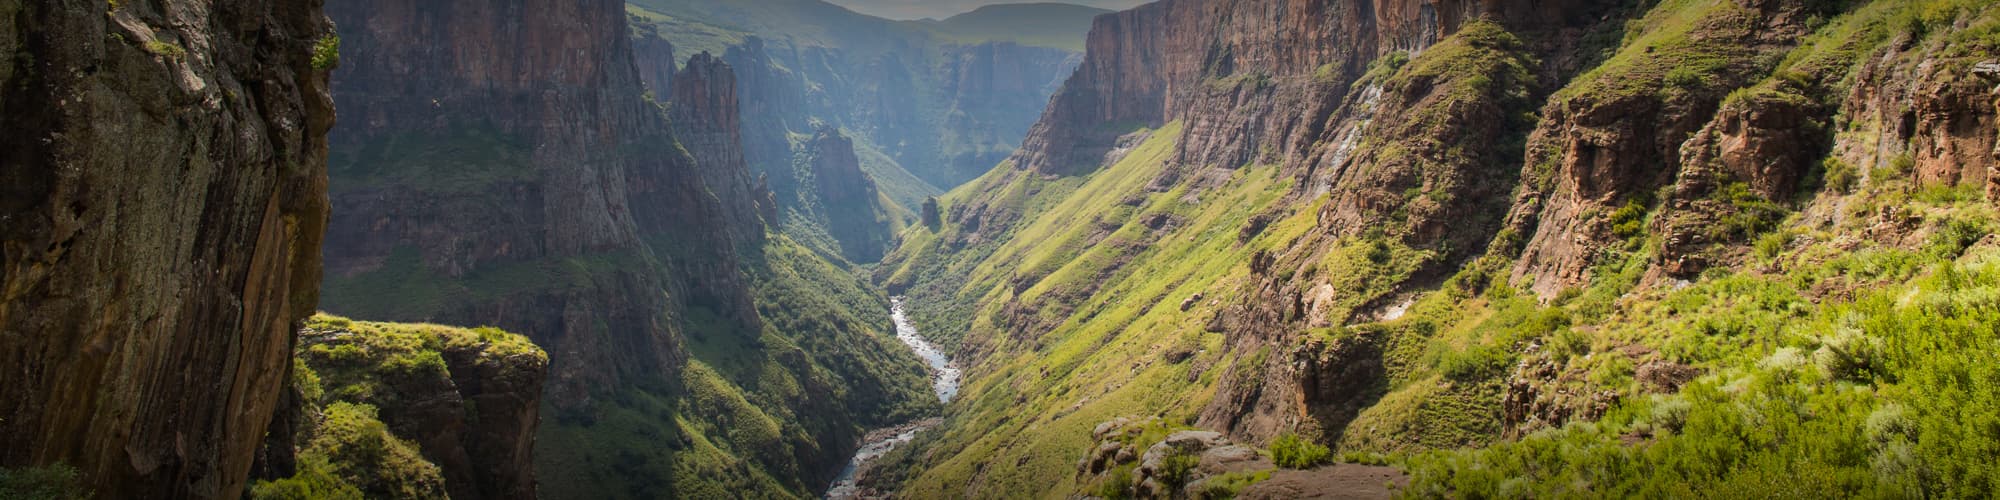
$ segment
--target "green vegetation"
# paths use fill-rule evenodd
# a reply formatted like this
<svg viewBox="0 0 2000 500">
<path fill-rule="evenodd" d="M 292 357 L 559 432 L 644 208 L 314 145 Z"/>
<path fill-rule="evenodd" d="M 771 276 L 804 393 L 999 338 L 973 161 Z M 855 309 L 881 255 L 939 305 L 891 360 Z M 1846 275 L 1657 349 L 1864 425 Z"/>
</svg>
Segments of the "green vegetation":
<svg viewBox="0 0 2000 500">
<path fill-rule="evenodd" d="M 249 496 L 260 499 L 437 498 L 445 493 L 441 471 L 405 436 L 395 436 L 381 420 L 381 408 L 407 409 L 423 402 L 406 400 L 398 385 L 449 387 L 454 379 L 442 355 L 447 351 L 477 350 L 482 370 L 499 380 L 511 378 L 507 371 L 547 365 L 547 355 L 528 339 L 493 328 L 468 329 L 436 325 L 359 322 L 347 318 L 322 314 L 307 320 L 302 335 L 304 342 L 293 364 L 291 386 L 301 397 L 301 413 L 306 417 L 299 427 L 298 469 L 293 477 L 253 484 Z M 478 420 L 477 409 L 468 407 L 468 419 Z"/>
<path fill-rule="evenodd" d="M 1808 147 L 1790 177 L 1735 179 L 1769 173 L 1709 172 L 1693 190 L 1676 192 L 1676 151 L 1635 185 L 1593 189 L 1579 210 L 1519 227 L 1582 222 L 1591 234 L 1553 258 L 1587 261 L 1583 284 L 1545 298 L 1521 291 L 1517 266 L 1532 235 L 1501 228 L 1464 251 L 1415 243 L 1394 233 L 1418 205 L 1452 200 L 1449 174 L 1482 146 L 1432 149 L 1392 133 L 1363 137 L 1356 152 L 1394 161 L 1405 181 L 1381 189 L 1390 229 L 1349 231 L 1330 222 L 1355 210 L 1298 190 L 1275 168 L 1249 164 L 1228 172 L 1170 165 L 1181 124 L 1168 123 L 1115 164 L 1075 176 L 1041 176 L 1004 166 L 940 199 L 979 223 L 913 226 L 877 274 L 893 289 L 906 290 L 920 328 L 981 359 L 945 426 L 890 458 L 908 495 L 951 497 L 998 491 L 1050 497 L 1084 491 L 1115 499 L 1131 492 L 1131 471 L 1120 468 L 1077 484 L 1049 484 L 1090 448 L 1090 426 L 1116 416 L 1145 415 L 1192 425 L 1216 397 L 1218 372 L 1258 370 L 1282 360 L 1365 351 L 1354 364 L 1380 362 L 1381 380 L 1342 381 L 1369 385 L 1350 420 L 1310 415 L 1335 428 L 1303 427 L 1268 444 L 1280 466 L 1307 466 L 1337 454 L 1397 466 L 1414 475 L 1411 496 L 1488 498 L 1595 497 L 1728 498 L 1780 494 L 1810 497 L 1984 497 L 1999 485 L 2000 357 L 1992 325 L 2000 324 L 2000 250 L 1989 241 L 2000 217 L 1979 182 L 1961 183 L 1930 151 L 1899 143 L 1895 109 L 1871 117 L 1847 110 L 1859 79 L 1940 64 L 1935 77 L 1952 82 L 2000 45 L 1996 8 L 1975 1 L 1808 2 L 1812 31 L 1797 46 L 1749 44 L 1770 22 L 1738 3 L 1700 0 L 1633 2 L 1648 12 L 1603 51 L 1605 61 L 1559 90 L 1546 113 L 1582 113 L 1575 106 L 1694 109 L 1697 117 L 1734 106 L 1805 113 L 1793 132 L 1832 141 Z M 1460 37 L 1417 54 L 1383 57 L 1356 88 L 1379 83 L 1394 98 L 1401 82 L 1460 107 L 1533 99 L 1532 60 L 1516 65 L 1505 31 L 1474 23 Z M 1670 236 L 1706 244 L 1713 266 L 1683 282 L 1666 270 Z M 1692 235 L 1662 233 L 1691 207 L 1706 211 Z M 1412 108 L 1398 124 L 1456 123 L 1451 115 Z M 1246 321 L 1232 307 L 1266 297 L 1286 301 Z M 1212 86 L 1266 85 L 1248 70 Z M 1507 151 L 1497 163 L 1544 154 Z M 1561 178 L 1525 179 L 1546 190 Z M 1231 337 L 1246 322 L 1257 338 Z M 1518 179 L 1476 179 L 1512 188 Z"/>
<path fill-rule="evenodd" d="M 1306 469 L 1330 463 L 1333 457 L 1330 449 L 1322 445 L 1305 440 L 1296 435 L 1288 433 L 1273 439 L 1269 446 L 1269 454 L 1274 463 L 1281 467 L 1291 469 Z"/>
<path fill-rule="evenodd" d="M 419 499 L 441 497 L 444 493 L 444 482 L 438 467 L 425 459 L 414 444 L 392 434 L 379 419 L 376 406 L 335 401 L 326 407 L 315 429 L 317 433 L 300 452 L 302 459 L 301 474 L 279 484 L 257 489 L 283 495 L 298 491 L 294 486 L 307 488 L 307 494 L 326 493 L 344 495 L 346 490 L 329 479 L 334 477 L 373 498 Z"/>
<path fill-rule="evenodd" d="M 821 492 L 820 475 L 847 458 L 848 444 L 840 435 L 857 436 L 866 429 L 899 424 L 937 411 L 921 363 L 894 339 L 887 300 L 852 272 L 783 235 L 774 235 L 758 253 L 744 256 L 743 267 L 762 327 L 757 331 L 704 306 L 691 307 L 683 320 L 689 364 L 663 384 L 636 383 L 624 390 L 605 390 L 592 395 L 600 401 L 595 415 L 556 415 L 546 420 L 538 437 L 537 468 L 543 490 L 590 498 L 808 497 Z"/>
<path fill-rule="evenodd" d="M 340 38 L 336 35 L 328 34 L 314 43 L 311 61 L 313 68 L 322 71 L 329 71 L 339 66 L 340 58 Z"/>
<path fill-rule="evenodd" d="M 173 61 L 182 61 L 187 55 L 187 51 L 179 45 L 161 40 L 152 40 L 144 43 L 143 46 L 146 51 L 160 57 Z"/>
</svg>

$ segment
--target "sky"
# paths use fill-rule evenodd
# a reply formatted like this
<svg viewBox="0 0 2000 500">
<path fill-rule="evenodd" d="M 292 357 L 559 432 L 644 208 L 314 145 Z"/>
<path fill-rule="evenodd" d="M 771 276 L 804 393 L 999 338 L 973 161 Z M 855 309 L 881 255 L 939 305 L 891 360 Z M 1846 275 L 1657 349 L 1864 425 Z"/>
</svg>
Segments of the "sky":
<svg viewBox="0 0 2000 500">
<path fill-rule="evenodd" d="M 931 18 L 941 19 L 972 10 L 984 5 L 1014 3 L 1023 3 L 1035 1 L 1056 1 L 1116 10 L 1123 10 L 1145 3 L 1151 0 L 826 0 L 865 14 L 900 20 Z"/>
</svg>

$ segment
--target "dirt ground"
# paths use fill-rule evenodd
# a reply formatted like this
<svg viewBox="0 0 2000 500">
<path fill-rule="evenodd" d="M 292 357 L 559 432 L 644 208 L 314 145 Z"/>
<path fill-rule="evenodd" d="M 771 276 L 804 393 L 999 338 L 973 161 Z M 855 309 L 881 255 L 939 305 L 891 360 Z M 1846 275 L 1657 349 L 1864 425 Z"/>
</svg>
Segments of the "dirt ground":
<svg viewBox="0 0 2000 500">
<path fill-rule="evenodd" d="M 1248 500 L 1333 499 L 1342 500 L 1387 499 L 1392 497 L 1391 485 L 1400 488 L 1408 486 L 1408 478 L 1395 468 L 1347 464 L 1342 464 L 1307 470 L 1282 470 L 1274 473 L 1270 479 L 1254 484 L 1242 491 L 1238 498 Z"/>
</svg>

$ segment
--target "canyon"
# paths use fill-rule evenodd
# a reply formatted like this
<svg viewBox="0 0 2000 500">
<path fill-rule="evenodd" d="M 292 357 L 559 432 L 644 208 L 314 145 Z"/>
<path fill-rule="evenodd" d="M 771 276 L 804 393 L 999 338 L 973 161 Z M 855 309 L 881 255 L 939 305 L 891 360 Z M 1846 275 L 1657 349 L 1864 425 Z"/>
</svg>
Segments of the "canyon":
<svg viewBox="0 0 2000 500">
<path fill-rule="evenodd" d="M 13 132 L 0 140 L 0 496 L 227 498 L 1094 498 L 1887 496 L 1973 498 L 1992 495 L 2000 352 L 1992 347 L 2000 271 L 2000 4 L 1983 0 L 1382 0 L 1163 0 L 1117 12 L 1051 4 L 995 5 L 945 19 L 892 22 L 816 0 L 449 0 L 0 2 L 0 114 Z"/>
</svg>

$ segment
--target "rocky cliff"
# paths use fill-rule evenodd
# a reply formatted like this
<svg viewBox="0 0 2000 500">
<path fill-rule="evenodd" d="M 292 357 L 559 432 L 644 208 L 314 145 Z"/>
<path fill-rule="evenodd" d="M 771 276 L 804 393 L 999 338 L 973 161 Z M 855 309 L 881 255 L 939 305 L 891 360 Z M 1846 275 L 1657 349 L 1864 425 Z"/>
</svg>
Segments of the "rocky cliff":
<svg viewBox="0 0 2000 500">
<path fill-rule="evenodd" d="M 814 181 L 813 192 L 820 206 L 818 212 L 826 219 L 821 223 L 840 245 L 844 255 L 854 262 L 877 262 L 892 243 L 891 225 L 874 181 L 862 170 L 852 140 L 837 130 L 826 129 L 819 131 L 805 147 L 811 176 Z"/>
<path fill-rule="evenodd" d="M 293 394 L 272 427 L 273 448 L 266 458 L 272 483 L 259 483 L 258 492 L 269 493 L 319 480 L 318 474 L 329 474 L 371 497 L 442 496 L 453 498 L 535 498 L 536 492 L 532 455 L 549 357 L 525 338 L 492 328 L 466 329 L 437 326 L 356 322 L 343 318 L 319 315 L 300 330 L 300 350 L 290 388 Z M 367 407 L 395 441 L 413 445 L 420 457 L 366 459 L 368 442 L 343 435 L 338 407 Z M 437 472 L 404 477 L 400 472 L 413 469 Z"/>
<path fill-rule="evenodd" d="M 0 116 L 9 130 L 0 144 L 0 366 L 6 366 L 0 406 L 0 468 L 66 465 L 98 496 L 240 497 L 262 428 L 278 404 L 296 325 L 314 310 L 319 272 L 319 243 L 326 219 L 324 135 L 334 116 L 325 81 L 334 47 L 319 2 L 4 2 L 0 9 Z"/>
<path fill-rule="evenodd" d="M 1711 427 L 1676 442 L 1682 403 L 1708 418 L 1755 420 L 1706 393 L 1739 394 L 1700 374 L 1785 378 L 1785 356 L 1824 351 L 1821 375 L 1842 379 L 1850 336 L 1910 339 L 1892 327 L 1788 326 L 1806 318 L 1902 314 L 1862 298 L 1932 290 L 1918 275 L 1968 273 L 1986 234 L 1994 141 L 1991 60 L 1996 9 L 1987 2 L 1823 2 L 1738 0 L 1617 6 L 1600 2 L 1259 0 L 1206 2 L 1168 0 L 1098 19 L 1086 58 L 1006 167 L 945 198 L 941 227 L 912 228 L 877 278 L 908 295 L 919 329 L 940 332 L 972 368 L 950 423 L 905 460 L 911 495 L 981 495 L 1050 490 L 1116 496 L 1117 473 L 1052 487 L 1041 480 L 1087 456 L 1089 426 L 1118 415 L 1158 415 L 1257 443 L 1292 434 L 1353 455 L 1479 448 L 1406 461 L 1424 495 L 1487 491 L 1472 469 L 1525 461 L 1535 466 L 1505 469 L 1545 494 L 1565 491 L 1561 473 L 1631 477 L 1587 491 L 1632 492 L 1648 486 L 1724 492 L 1729 484 L 1693 473 L 1644 471 L 1675 458 L 1657 443 L 1728 447 Z M 1607 453 L 1646 450 L 1635 476 L 1619 476 L 1573 453 L 1531 458 L 1514 440 Z M 1764 407 L 1820 426 L 1858 425 L 1859 419 Z M 1810 399 L 1865 414 L 1874 404 L 1836 403 L 1837 393 L 1808 391 Z M 1594 422 L 1603 431 L 1534 435 L 1575 421 Z M 1942 452 L 1919 461 L 1958 463 L 1971 455 Z M 1875 469 L 1885 485 L 1920 477 Z M 1938 382 L 1889 382 L 1876 378 L 1876 390 Z M 1887 453 L 1832 443 L 1822 448 Z M 1899 261 L 1903 272 L 1869 267 Z M 1014 463 L 1004 472 L 977 464 Z"/>
<path fill-rule="evenodd" d="M 912 220 L 922 200 L 980 175 L 1012 152 L 1051 94 L 1080 58 L 1070 50 L 960 33 L 958 24 L 897 23 L 855 14 L 817 0 L 799 0 L 738 5 L 735 1 L 697 4 L 635 2 L 635 18 L 642 41 L 657 36 L 683 46 L 715 47 L 736 71 L 744 119 L 742 141 L 753 175 L 765 177 L 779 205 L 773 227 L 823 251 L 845 253 L 842 247 L 871 246 L 872 242 L 838 240 L 841 232 L 822 226 L 826 218 L 811 170 L 812 140 L 821 128 L 840 128 L 854 143 L 860 165 L 890 202 L 891 224 L 868 232 L 891 232 Z M 1011 33 L 1023 23 L 1050 30 L 1048 25 L 1002 17 L 966 22 Z M 665 40 L 641 43 L 641 66 L 664 57 Z M 1093 10 L 1078 8 L 1051 14 L 1062 20 L 1086 22 Z M 717 39 L 716 32 L 740 32 L 740 37 Z M 682 22 L 660 22 L 662 16 Z"/>
<path fill-rule="evenodd" d="M 736 71 L 705 53 L 676 69 L 667 43 L 629 30 L 623 3 L 611 0 L 450 3 L 387 0 L 343 4 L 329 9 L 345 35 L 347 68 L 334 74 L 335 97 L 352 119 L 333 132 L 332 186 L 335 215 L 327 243 L 326 311 L 381 320 L 495 325 L 534 339 L 549 353 L 545 421 L 537 431 L 533 460 L 541 494 L 567 498 L 645 498 L 722 495 L 803 496 L 829 481 L 861 429 L 923 410 L 920 364 L 897 351 L 889 332 L 886 298 L 866 290 L 844 270 L 763 226 L 772 196 L 750 181 Z M 428 424 L 406 436 L 398 409 L 381 405 L 379 419 L 437 461 L 448 489 L 460 492 L 453 459 L 433 456 Z M 475 466 L 484 451 L 467 449 Z"/>
<path fill-rule="evenodd" d="M 499 325 L 539 340 L 558 360 L 550 396 L 560 407 L 577 408 L 589 402 L 590 387 L 614 386 L 676 370 L 684 358 L 670 305 L 677 300 L 747 303 L 740 286 L 694 287 L 697 278 L 729 283 L 734 274 L 728 236 L 685 248 L 710 259 L 685 258 L 647 244 L 645 236 L 681 229 L 729 234 L 721 209 L 670 135 L 657 107 L 645 103 L 621 8 L 614 2 L 467 4 L 383 1 L 344 3 L 328 9 L 343 31 L 346 66 L 334 75 L 336 98 L 347 119 L 333 134 L 332 189 L 335 212 L 327 247 L 327 310 L 377 319 Z M 664 264 L 683 266 L 688 279 L 663 274 Z M 604 262 L 606 267 L 569 267 L 563 262 Z M 482 286 L 486 280 L 500 280 L 509 286 Z"/>
<path fill-rule="evenodd" d="M 695 159 L 697 170 L 712 194 L 718 198 L 740 245 L 755 246 L 763 242 L 765 223 L 759 214 L 766 212 L 759 205 L 767 202 L 768 194 L 757 192 L 750 178 L 751 171 L 744 160 L 741 119 L 738 103 L 736 78 L 732 69 L 718 58 L 705 52 L 690 57 L 683 69 L 673 76 L 669 94 L 670 115 L 676 136 Z"/>
</svg>

